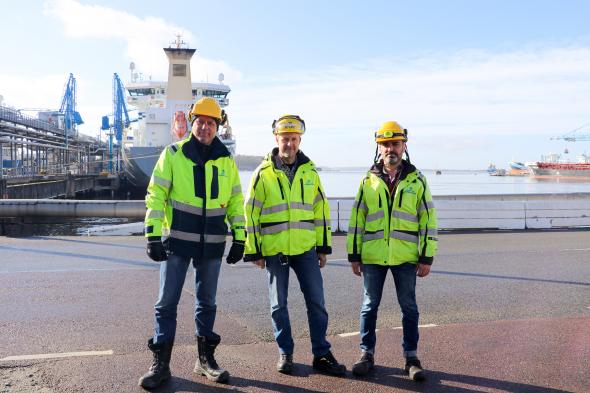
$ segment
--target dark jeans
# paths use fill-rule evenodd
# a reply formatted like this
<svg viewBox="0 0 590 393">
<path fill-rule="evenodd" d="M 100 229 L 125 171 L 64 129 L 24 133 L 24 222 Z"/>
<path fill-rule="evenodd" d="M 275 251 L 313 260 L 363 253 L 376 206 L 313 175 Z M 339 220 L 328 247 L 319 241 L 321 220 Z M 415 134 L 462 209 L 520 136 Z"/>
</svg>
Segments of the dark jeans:
<svg viewBox="0 0 590 393">
<path fill-rule="evenodd" d="M 292 338 L 290 320 L 287 305 L 290 267 L 295 272 L 306 303 L 307 315 L 313 354 L 317 356 L 325 355 L 330 349 L 331 345 L 326 339 L 328 316 L 325 306 L 322 277 L 319 266 L 316 251 L 313 249 L 300 255 L 289 257 L 289 265 L 281 265 L 278 256 L 265 257 L 268 282 L 271 314 L 275 338 L 281 353 L 292 354 L 294 349 L 294 343 Z"/>
<path fill-rule="evenodd" d="M 168 260 L 160 263 L 160 285 L 158 301 L 155 306 L 155 322 L 154 343 L 169 342 L 174 340 L 177 321 L 177 309 L 188 268 L 193 258 L 174 255 L 169 255 Z M 221 259 L 194 260 L 195 278 L 195 311 L 196 335 L 216 339 L 220 337 L 213 330 L 216 313 L 216 293 L 221 264 Z"/>
<path fill-rule="evenodd" d="M 397 266 L 386 266 L 367 264 L 362 265 L 364 282 L 364 299 L 360 314 L 361 350 L 374 353 L 377 338 L 375 333 L 378 309 L 381 301 L 384 284 L 388 271 L 391 270 L 394 280 L 397 297 L 402 313 L 403 338 L 402 345 L 405 357 L 417 356 L 417 346 L 419 338 L 418 326 L 419 314 L 415 296 L 416 276 L 416 265 L 411 263 L 405 263 Z"/>
</svg>

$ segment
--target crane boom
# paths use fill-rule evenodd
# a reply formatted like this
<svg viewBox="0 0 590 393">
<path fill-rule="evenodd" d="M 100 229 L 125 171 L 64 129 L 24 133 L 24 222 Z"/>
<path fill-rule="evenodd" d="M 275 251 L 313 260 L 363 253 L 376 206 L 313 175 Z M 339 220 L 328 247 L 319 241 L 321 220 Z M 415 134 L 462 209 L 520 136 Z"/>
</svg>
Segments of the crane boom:
<svg viewBox="0 0 590 393">
<path fill-rule="evenodd" d="M 579 131 L 590 126 L 590 122 L 585 124 L 565 134 L 555 137 L 554 139 L 560 140 L 564 140 L 569 142 L 586 141 L 590 141 L 590 133 L 580 133 Z"/>
</svg>

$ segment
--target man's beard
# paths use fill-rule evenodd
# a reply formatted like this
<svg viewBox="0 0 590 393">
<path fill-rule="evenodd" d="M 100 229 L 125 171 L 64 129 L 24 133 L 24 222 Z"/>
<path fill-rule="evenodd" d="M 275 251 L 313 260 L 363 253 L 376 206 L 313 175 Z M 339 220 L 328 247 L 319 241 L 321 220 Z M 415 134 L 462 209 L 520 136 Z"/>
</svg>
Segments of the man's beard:
<svg viewBox="0 0 590 393">
<path fill-rule="evenodd" d="M 394 154 L 389 154 L 384 157 L 384 163 L 391 166 L 395 165 L 400 161 L 400 157 L 398 155 Z"/>
</svg>

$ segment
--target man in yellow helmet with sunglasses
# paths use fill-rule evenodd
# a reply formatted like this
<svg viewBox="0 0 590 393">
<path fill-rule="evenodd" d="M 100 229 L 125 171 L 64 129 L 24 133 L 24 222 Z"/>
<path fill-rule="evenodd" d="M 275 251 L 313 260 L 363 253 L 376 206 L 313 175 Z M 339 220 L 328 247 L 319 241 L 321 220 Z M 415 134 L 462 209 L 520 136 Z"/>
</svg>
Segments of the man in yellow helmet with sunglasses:
<svg viewBox="0 0 590 393">
<path fill-rule="evenodd" d="M 244 261 L 251 261 L 261 268 L 266 268 L 267 273 L 273 330 L 280 354 L 276 370 L 287 375 L 293 371 L 293 355 L 294 345 L 287 306 L 289 271 L 294 269 L 306 302 L 313 356 L 313 368 L 324 373 L 341 376 L 345 374 L 345 366 L 338 363 L 330 351 L 331 345 L 326 339 L 328 316 L 325 306 L 322 276 L 320 270 L 326 263 L 326 255 L 331 253 L 330 209 L 315 166 L 311 160 L 299 150 L 302 135 L 305 131 L 305 122 L 297 115 L 285 115 L 273 122 L 273 133 L 278 146 L 266 157 L 253 174 L 245 207 L 247 234 Z"/>
<path fill-rule="evenodd" d="M 347 241 L 348 258 L 354 274 L 363 277 L 364 289 L 364 298 L 360 314 L 361 358 L 352 366 L 354 375 L 365 375 L 373 369 L 375 352 L 377 311 L 381 300 L 384 284 L 388 271 L 392 272 L 398 301 L 402 312 L 403 341 L 402 346 L 405 359 L 404 371 L 415 381 L 424 380 L 424 372 L 417 356 L 418 333 L 418 309 L 415 296 L 416 277 L 428 276 L 437 248 L 437 229 L 436 212 L 426 178 L 410 162 L 407 150 L 407 130 L 394 121 L 387 121 L 375 134 L 377 151 L 374 164 L 362 181 L 351 212 Z M 401 159 L 405 152 L 407 159 Z"/>
</svg>

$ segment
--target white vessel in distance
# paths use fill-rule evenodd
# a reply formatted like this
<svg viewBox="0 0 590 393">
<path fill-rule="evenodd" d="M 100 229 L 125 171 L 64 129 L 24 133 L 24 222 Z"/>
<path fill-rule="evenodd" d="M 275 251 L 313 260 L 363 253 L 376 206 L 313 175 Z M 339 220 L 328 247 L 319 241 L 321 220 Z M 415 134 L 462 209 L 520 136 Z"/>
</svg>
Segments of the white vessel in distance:
<svg viewBox="0 0 590 393">
<path fill-rule="evenodd" d="M 229 103 L 227 96 L 231 90 L 228 86 L 223 83 L 224 78 L 223 74 L 219 74 L 218 83 L 198 82 L 194 84 L 191 80 L 190 60 L 196 50 L 188 48 L 179 34 L 172 46 L 164 49 L 169 61 L 168 81 L 143 81 L 136 72 L 134 63 L 130 64 L 131 80 L 125 88 L 129 94 L 126 98 L 127 104 L 137 109 L 138 113 L 138 121 L 133 123 L 124 132 L 122 154 L 125 172 L 128 179 L 134 186 L 146 189 L 155 164 L 163 148 L 172 143 L 184 138 L 189 134 L 181 135 L 175 135 L 172 131 L 171 122 L 176 111 L 187 113 L 193 103 L 200 98 L 206 96 L 215 98 L 222 108 L 226 108 Z M 235 140 L 228 121 L 219 127 L 218 136 L 231 153 L 235 156 Z M 187 132 L 190 133 L 190 123 Z"/>
</svg>

